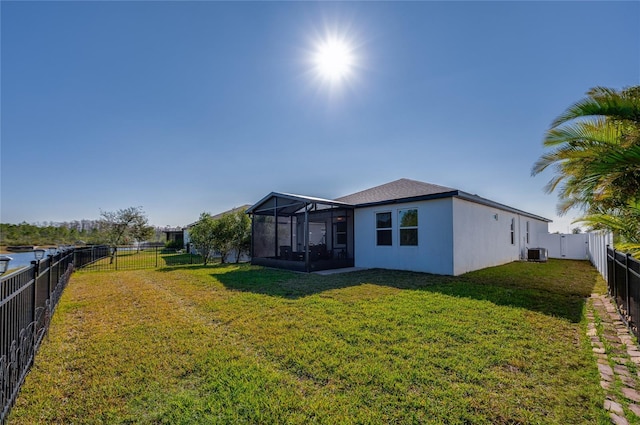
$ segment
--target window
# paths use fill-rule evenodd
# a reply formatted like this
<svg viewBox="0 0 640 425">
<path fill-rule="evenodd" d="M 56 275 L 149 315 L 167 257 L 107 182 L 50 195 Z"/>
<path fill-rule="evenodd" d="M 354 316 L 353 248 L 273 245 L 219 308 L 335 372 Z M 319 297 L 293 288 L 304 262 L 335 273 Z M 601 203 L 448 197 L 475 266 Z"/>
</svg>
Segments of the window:
<svg viewBox="0 0 640 425">
<path fill-rule="evenodd" d="M 386 212 L 382 213 L 376 213 L 377 246 L 388 246 L 392 245 L 392 223 L 391 212 Z"/>
<path fill-rule="evenodd" d="M 515 243 L 515 219 L 513 218 L 511 219 L 510 232 L 511 244 L 514 245 Z"/>
<path fill-rule="evenodd" d="M 400 246 L 418 246 L 418 213 L 417 209 L 408 209 L 406 210 L 399 210 Z"/>
<path fill-rule="evenodd" d="M 529 244 L 530 242 L 530 224 L 528 220 L 526 223 L 526 243 Z"/>
</svg>

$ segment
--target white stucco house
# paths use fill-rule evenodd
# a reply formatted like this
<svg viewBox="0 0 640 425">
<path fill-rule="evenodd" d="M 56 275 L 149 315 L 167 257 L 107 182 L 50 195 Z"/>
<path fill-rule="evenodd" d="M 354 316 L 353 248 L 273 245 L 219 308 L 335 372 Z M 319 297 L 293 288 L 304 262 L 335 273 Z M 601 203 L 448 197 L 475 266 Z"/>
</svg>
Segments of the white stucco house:
<svg viewBox="0 0 640 425">
<path fill-rule="evenodd" d="M 318 270 L 354 266 L 358 267 L 396 269 L 447 275 L 456 275 L 525 258 L 527 249 L 539 246 L 539 235 L 548 233 L 548 219 L 456 189 L 407 179 L 401 179 L 332 200 L 284 193 L 273 192 L 246 210 L 252 217 L 252 263 L 308 272 Z"/>
</svg>

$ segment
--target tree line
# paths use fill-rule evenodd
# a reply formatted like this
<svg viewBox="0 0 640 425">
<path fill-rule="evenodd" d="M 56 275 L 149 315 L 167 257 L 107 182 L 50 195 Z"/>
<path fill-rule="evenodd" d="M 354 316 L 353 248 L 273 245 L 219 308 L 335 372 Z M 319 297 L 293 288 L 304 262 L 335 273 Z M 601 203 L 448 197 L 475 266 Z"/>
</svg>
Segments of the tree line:
<svg viewBox="0 0 640 425">
<path fill-rule="evenodd" d="M 25 222 L 18 224 L 0 223 L 0 244 L 5 246 L 18 245 L 104 244 L 116 246 L 138 242 L 161 241 L 165 238 L 162 229 L 148 225 L 148 218 L 141 207 L 130 207 L 114 211 L 101 211 L 99 220 L 82 220 L 83 225 L 78 227 L 78 221 L 45 225 L 31 224 Z M 202 213 L 198 221 L 188 229 L 192 246 L 203 256 L 205 266 L 213 255 L 219 254 L 223 263 L 227 261 L 230 254 L 234 252 L 237 263 L 243 254 L 248 254 L 251 246 L 251 221 L 243 210 L 235 210 L 214 219 L 209 213 Z"/>
<path fill-rule="evenodd" d="M 25 222 L 17 224 L 0 223 L 0 245 L 8 246 L 17 245 L 105 244 L 114 245 L 128 244 L 134 242 L 153 241 L 160 242 L 165 238 L 162 229 L 148 225 L 148 219 L 142 207 L 130 207 L 115 211 L 101 211 L 99 220 L 87 220 L 56 223 L 29 224 Z"/>
<path fill-rule="evenodd" d="M 552 122 L 543 142 L 548 151 L 540 157 L 533 167 L 532 174 L 537 175 L 550 167 L 555 173 L 545 188 L 548 193 L 557 191 L 559 197 L 558 212 L 565 215 L 571 209 L 578 209 L 583 215 L 574 222 L 583 223 L 595 230 L 602 229 L 613 232 L 616 248 L 627 251 L 640 259 L 640 85 L 619 90 L 602 87 L 595 87 L 587 92 L 587 97 L 570 106 Z"/>
</svg>

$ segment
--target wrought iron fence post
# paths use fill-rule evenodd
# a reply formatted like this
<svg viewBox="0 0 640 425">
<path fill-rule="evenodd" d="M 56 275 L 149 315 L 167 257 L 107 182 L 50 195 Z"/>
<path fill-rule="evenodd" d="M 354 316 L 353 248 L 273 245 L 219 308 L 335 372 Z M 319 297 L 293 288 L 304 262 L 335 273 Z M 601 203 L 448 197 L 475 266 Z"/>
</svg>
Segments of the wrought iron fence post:
<svg viewBox="0 0 640 425">
<path fill-rule="evenodd" d="M 625 284 L 627 296 L 626 303 L 627 315 L 631 316 L 630 303 L 631 303 L 629 291 L 630 290 L 629 286 L 629 260 L 630 254 L 626 252 L 625 259 Z"/>
<path fill-rule="evenodd" d="M 158 265 L 158 246 L 156 246 L 155 249 L 155 266 L 157 269 Z"/>
<path fill-rule="evenodd" d="M 609 244 L 606 244 L 605 249 L 605 261 L 607 265 L 607 273 L 606 277 L 608 293 L 611 297 L 612 294 L 610 278 L 610 271 L 608 270 L 609 256 Z"/>
<path fill-rule="evenodd" d="M 616 250 L 612 249 L 612 281 L 611 285 L 613 288 L 613 296 L 615 300 L 617 297 L 616 273 L 617 266 L 616 261 L 616 256 L 615 251 Z"/>
<path fill-rule="evenodd" d="M 51 286 L 52 288 L 51 281 L 53 276 L 52 269 L 54 261 L 54 256 L 49 256 L 50 261 L 49 268 L 49 273 L 47 281 L 48 288 L 47 295 L 48 299 L 51 299 Z M 59 266 L 60 262 L 58 262 Z"/>
<path fill-rule="evenodd" d="M 625 302 L 627 310 L 627 316 L 631 315 L 631 298 L 629 295 L 629 254 L 627 253 L 624 258 L 624 285 L 627 296 L 626 302 Z"/>
<path fill-rule="evenodd" d="M 36 260 L 31 262 L 34 267 L 34 277 L 32 286 L 31 297 L 32 295 L 31 302 L 31 310 L 32 322 L 36 322 L 36 286 L 39 274 L 39 266 L 40 260 Z"/>
</svg>

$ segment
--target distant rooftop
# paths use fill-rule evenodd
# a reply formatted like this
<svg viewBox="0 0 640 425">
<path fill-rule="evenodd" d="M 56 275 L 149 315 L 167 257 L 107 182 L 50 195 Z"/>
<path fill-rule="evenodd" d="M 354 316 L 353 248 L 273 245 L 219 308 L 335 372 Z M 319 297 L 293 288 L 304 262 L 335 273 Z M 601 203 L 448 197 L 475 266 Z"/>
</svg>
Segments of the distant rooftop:
<svg viewBox="0 0 640 425">
<path fill-rule="evenodd" d="M 222 216 L 226 214 L 240 212 L 238 211 L 244 212 L 252 205 L 246 204 L 241 206 L 232 208 L 232 209 L 222 212 L 218 214 L 210 216 L 214 219 L 218 219 L 222 217 Z"/>
<path fill-rule="evenodd" d="M 215 215 L 209 215 L 214 219 L 218 219 L 222 217 L 223 215 L 231 213 L 235 213 L 239 211 L 246 212 L 246 211 L 251 205 L 246 204 L 241 206 L 232 208 L 232 209 L 219 213 Z M 191 227 L 197 223 L 197 221 L 187 225 L 186 228 L 190 228 Z"/>
</svg>

